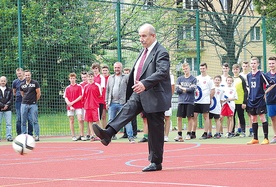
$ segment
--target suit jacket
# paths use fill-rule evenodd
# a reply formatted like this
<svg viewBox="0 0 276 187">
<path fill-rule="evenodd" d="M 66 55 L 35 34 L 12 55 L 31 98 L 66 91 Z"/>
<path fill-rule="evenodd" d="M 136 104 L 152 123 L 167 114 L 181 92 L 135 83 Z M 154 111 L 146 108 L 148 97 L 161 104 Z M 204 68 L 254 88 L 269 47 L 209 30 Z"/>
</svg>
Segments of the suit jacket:
<svg viewBox="0 0 276 187">
<path fill-rule="evenodd" d="M 169 70 L 170 72 L 170 66 L 169 55 L 165 48 L 157 42 L 148 56 L 144 63 L 140 80 L 142 82 L 146 89 L 145 91 L 139 94 L 140 99 L 143 109 L 146 113 L 150 113 L 161 112 L 168 110 L 171 106 L 171 101 L 172 95 L 171 88 L 170 75 Z M 139 55 L 129 76 L 129 80 L 127 88 L 127 100 L 133 93 L 132 87 L 134 84 L 134 71 L 135 65 L 142 54 L 142 50 Z"/>
</svg>

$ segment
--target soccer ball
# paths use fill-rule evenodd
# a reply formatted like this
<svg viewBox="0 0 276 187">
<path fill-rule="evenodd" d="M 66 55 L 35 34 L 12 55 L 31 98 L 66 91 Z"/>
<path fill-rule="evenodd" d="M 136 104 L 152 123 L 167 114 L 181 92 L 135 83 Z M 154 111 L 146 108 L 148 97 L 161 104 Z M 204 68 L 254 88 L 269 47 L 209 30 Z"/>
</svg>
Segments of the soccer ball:
<svg viewBox="0 0 276 187">
<path fill-rule="evenodd" d="M 12 146 L 15 151 L 16 152 L 22 155 L 26 154 L 33 150 L 35 146 L 35 141 L 33 137 L 27 134 L 21 134 L 17 136 L 14 140 L 12 144 Z"/>
</svg>

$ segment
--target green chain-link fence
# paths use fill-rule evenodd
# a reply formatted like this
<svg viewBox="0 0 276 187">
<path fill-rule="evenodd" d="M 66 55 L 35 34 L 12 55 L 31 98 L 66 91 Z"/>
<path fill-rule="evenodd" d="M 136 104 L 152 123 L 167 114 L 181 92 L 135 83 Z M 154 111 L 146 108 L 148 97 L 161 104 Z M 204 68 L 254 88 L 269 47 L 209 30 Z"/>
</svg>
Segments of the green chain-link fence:
<svg viewBox="0 0 276 187">
<path fill-rule="evenodd" d="M 203 61 L 208 63 L 208 73 L 213 76 L 221 73 L 221 63 L 226 62 L 232 64 L 248 60 L 253 56 L 261 57 L 262 69 L 266 69 L 265 61 L 266 57 L 272 55 L 271 49 L 266 43 L 265 27 L 267 20 L 260 17 L 249 17 L 188 10 L 182 8 L 164 8 L 150 4 L 145 4 L 143 0 L 132 4 L 108 1 L 60 0 L 49 0 L 45 1 L 37 0 L 20 0 L 14 1 L 0 0 L 0 75 L 7 76 L 9 86 L 16 77 L 14 71 L 19 67 L 32 70 L 32 78 L 38 81 L 41 86 L 42 96 L 39 102 L 39 122 L 41 129 L 41 135 L 69 135 L 70 133 L 63 93 L 65 87 L 69 84 L 68 77 L 69 72 L 76 72 L 79 76 L 81 71 L 90 69 L 91 63 L 96 62 L 109 65 L 112 74 L 113 70 L 112 64 L 116 61 L 121 61 L 125 67 L 132 67 L 141 48 L 137 31 L 139 26 L 146 22 L 153 24 L 157 30 L 157 38 L 170 52 L 173 73 L 176 78 L 182 74 L 181 64 L 185 61 L 191 64 L 193 74 L 197 76 L 199 69 L 199 63 Z M 2 138 L 5 131 L 5 124 L 3 120 L 2 125 Z M 138 116 L 139 129 L 143 128 L 142 123 Z M 172 120 L 175 127 L 176 124 L 175 111 Z M 15 118 L 13 118 L 13 131 L 15 134 Z M 177 103 L 173 101 L 173 108 L 176 109 Z M 165 1 L 170 3 L 175 1 Z"/>
</svg>

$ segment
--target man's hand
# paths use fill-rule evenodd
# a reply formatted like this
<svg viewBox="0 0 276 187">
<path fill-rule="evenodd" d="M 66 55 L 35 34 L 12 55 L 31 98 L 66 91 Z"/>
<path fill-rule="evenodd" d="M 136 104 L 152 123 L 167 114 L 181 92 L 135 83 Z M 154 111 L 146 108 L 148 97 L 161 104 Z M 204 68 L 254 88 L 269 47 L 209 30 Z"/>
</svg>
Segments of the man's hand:
<svg viewBox="0 0 276 187">
<path fill-rule="evenodd" d="M 137 93 L 138 94 L 144 91 L 145 91 L 145 86 L 141 83 L 143 82 L 137 81 L 135 81 L 135 83 L 132 87 L 133 91 Z"/>
</svg>

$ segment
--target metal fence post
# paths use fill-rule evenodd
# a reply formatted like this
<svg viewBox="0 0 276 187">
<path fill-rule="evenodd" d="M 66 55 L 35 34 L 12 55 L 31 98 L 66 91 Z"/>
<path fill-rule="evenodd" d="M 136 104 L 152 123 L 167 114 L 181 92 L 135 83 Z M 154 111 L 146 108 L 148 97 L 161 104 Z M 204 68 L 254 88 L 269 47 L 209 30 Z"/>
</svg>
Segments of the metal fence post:
<svg viewBox="0 0 276 187">
<path fill-rule="evenodd" d="M 19 67 L 22 67 L 22 32 L 21 34 L 22 30 L 21 24 L 22 20 L 22 7 L 21 0 L 19 0 L 17 1 L 18 13 L 18 63 Z"/>
</svg>

